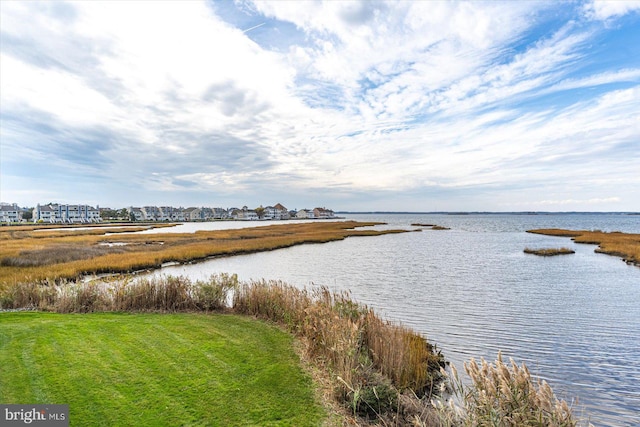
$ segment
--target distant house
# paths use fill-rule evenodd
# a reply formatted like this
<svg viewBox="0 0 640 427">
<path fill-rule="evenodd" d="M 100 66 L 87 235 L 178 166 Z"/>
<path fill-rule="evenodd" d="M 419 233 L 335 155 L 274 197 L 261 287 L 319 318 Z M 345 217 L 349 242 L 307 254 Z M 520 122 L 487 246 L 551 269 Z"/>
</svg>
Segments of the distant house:
<svg viewBox="0 0 640 427">
<path fill-rule="evenodd" d="M 0 222 L 13 223 L 22 222 L 22 210 L 15 204 L 12 205 L 4 204 L 0 206 Z"/>
<path fill-rule="evenodd" d="M 287 220 L 291 218 L 288 209 L 278 202 L 273 208 L 275 209 L 275 215 L 274 219 Z"/>
<path fill-rule="evenodd" d="M 34 222 L 63 223 L 83 223 L 100 222 L 101 220 L 99 208 L 94 208 L 88 205 L 71 205 L 51 204 L 43 206 L 38 204 L 34 209 L 32 218 Z"/>
<path fill-rule="evenodd" d="M 159 206 L 160 214 L 161 214 L 160 219 L 162 221 L 173 221 L 177 220 L 177 214 L 178 214 L 175 208 L 168 206 L 161 206 L 160 208 Z"/>
<path fill-rule="evenodd" d="M 334 218 L 335 216 L 333 211 L 329 209 L 316 207 L 318 208 L 314 208 L 313 213 L 315 217 L 316 218 L 321 219 L 325 219 Z"/>
<path fill-rule="evenodd" d="M 242 208 L 244 209 L 239 210 L 235 210 L 235 219 L 242 220 L 258 220 L 260 219 L 258 215 L 255 210 L 248 209 L 246 206 Z"/>
<path fill-rule="evenodd" d="M 33 209 L 32 218 L 33 222 L 38 222 L 51 223 L 60 222 L 60 218 L 56 218 L 56 211 L 50 206 L 52 205 L 47 205 L 41 206 L 39 204 Z"/>
<path fill-rule="evenodd" d="M 203 213 L 204 215 L 203 209 L 195 207 L 190 207 L 183 210 L 182 215 L 185 221 L 197 221 L 205 219 Z"/>
<path fill-rule="evenodd" d="M 268 206 L 264 208 L 264 213 L 262 219 L 269 220 L 287 220 L 291 218 L 288 209 L 279 203 L 274 206 Z"/>
<path fill-rule="evenodd" d="M 144 219 L 146 221 L 159 221 L 162 215 L 162 214 L 159 208 L 154 206 L 145 206 L 141 208 L 141 212 L 143 213 Z"/>
<path fill-rule="evenodd" d="M 313 219 L 315 218 L 314 211 L 312 210 L 306 209 L 302 209 L 297 212 L 296 217 L 298 219 Z"/>
<path fill-rule="evenodd" d="M 226 219 L 230 218 L 230 214 L 227 210 L 222 208 L 217 207 L 215 208 L 209 209 L 213 212 L 211 218 L 216 219 Z"/>
<path fill-rule="evenodd" d="M 131 214 L 133 214 L 133 218 L 137 221 L 143 221 L 145 218 L 141 208 L 133 207 L 128 207 L 127 210 L 131 218 Z"/>
</svg>

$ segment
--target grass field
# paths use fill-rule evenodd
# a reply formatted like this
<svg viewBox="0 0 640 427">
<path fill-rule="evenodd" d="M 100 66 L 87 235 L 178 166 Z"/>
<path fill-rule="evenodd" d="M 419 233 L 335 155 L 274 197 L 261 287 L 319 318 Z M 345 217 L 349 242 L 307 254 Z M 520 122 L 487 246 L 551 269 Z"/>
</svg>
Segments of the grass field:
<svg viewBox="0 0 640 427">
<path fill-rule="evenodd" d="M 301 367 L 299 358 L 293 350 L 293 337 L 273 326 L 245 317 L 233 315 L 96 313 L 79 315 L 32 312 L 0 313 L 0 403 L 69 403 L 71 425 L 114 426 L 176 425 L 239 426 L 313 426 L 322 424 L 325 414 L 316 399 L 311 380 Z"/>
</svg>

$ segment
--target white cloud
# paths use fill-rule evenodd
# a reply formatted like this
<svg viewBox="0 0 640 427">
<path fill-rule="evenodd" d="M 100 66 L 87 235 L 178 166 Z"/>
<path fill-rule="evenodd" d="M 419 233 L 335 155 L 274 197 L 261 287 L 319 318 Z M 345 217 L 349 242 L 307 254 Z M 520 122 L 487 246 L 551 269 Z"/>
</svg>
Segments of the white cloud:
<svg viewBox="0 0 640 427">
<path fill-rule="evenodd" d="M 622 16 L 629 13 L 640 11 L 640 1 L 636 0 L 594 0 L 584 6 L 584 13 L 588 18 L 598 20 L 605 20 Z"/>
<path fill-rule="evenodd" d="M 247 33 L 251 25 L 235 27 L 221 19 L 206 2 L 140 2 L 8 3 L 2 5 L 1 99 L 3 111 L 13 112 L 11 125 L 2 125 L 3 145 L 17 148 L 8 160 L 15 163 L 52 156 L 51 164 L 67 166 L 81 156 L 85 169 L 108 178 L 130 176 L 144 189 L 171 194 L 182 192 L 226 194 L 287 189 L 332 188 L 341 197 L 350 192 L 415 192 L 425 188 L 480 188 L 537 185 L 545 186 L 560 178 L 574 186 L 623 175 L 629 183 L 639 155 L 629 147 L 640 139 L 639 68 L 633 63 L 600 68 L 590 73 L 581 72 L 593 59 L 594 26 L 567 20 L 548 32 L 535 33 L 547 9 L 557 7 L 556 2 L 245 2 L 260 26 Z M 283 22 L 293 23 L 304 37 L 296 38 L 287 49 L 271 49 L 269 41 L 249 37 Z M 47 138 L 38 138 L 39 127 L 49 127 L 77 140 L 60 160 Z M 594 2 L 591 14 L 606 18 L 619 15 Z M 580 97 L 547 102 L 545 98 L 583 90 Z"/>
</svg>

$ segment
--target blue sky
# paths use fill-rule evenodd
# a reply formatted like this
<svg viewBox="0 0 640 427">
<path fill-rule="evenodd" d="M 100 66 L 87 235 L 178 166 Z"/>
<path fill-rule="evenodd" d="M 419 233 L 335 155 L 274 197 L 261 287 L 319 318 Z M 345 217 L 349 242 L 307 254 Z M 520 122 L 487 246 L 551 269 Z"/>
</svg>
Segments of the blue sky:
<svg viewBox="0 0 640 427">
<path fill-rule="evenodd" d="M 640 211 L 640 1 L 544 2 L 331 1 L 39 2 L 1 1 L 0 6 L 0 201 L 28 206 L 52 201 L 118 207 L 135 205 L 214 206 L 271 205 L 279 202 L 290 208 L 330 207 L 336 210 L 459 211 Z"/>
</svg>

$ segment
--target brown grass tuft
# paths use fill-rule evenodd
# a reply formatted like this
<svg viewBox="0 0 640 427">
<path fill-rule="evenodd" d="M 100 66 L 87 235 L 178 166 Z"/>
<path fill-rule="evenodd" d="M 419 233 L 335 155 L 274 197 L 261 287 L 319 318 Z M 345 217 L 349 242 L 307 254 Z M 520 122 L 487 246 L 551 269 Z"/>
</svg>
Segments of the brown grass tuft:
<svg viewBox="0 0 640 427">
<path fill-rule="evenodd" d="M 563 400 L 557 399 L 547 381 L 534 380 L 524 363 L 519 367 L 512 358 L 509 365 L 503 362 L 501 352 L 498 357 L 494 364 L 490 364 L 483 360 L 479 363 L 472 359 L 463 366 L 472 381 L 470 386 L 464 385 L 453 366 L 450 374 L 443 373 L 449 377 L 449 384 L 452 388 L 453 398 L 446 402 L 442 399 L 434 400 L 433 404 L 440 415 L 440 426 L 494 426 L 515 427 L 526 426 L 549 427 L 573 427 L 577 425 L 570 406 Z"/>
<path fill-rule="evenodd" d="M 574 254 L 575 252 L 574 250 L 564 247 L 560 248 L 547 248 L 539 249 L 525 248 L 524 253 L 537 255 L 540 256 L 553 256 L 570 254 Z"/>
</svg>

